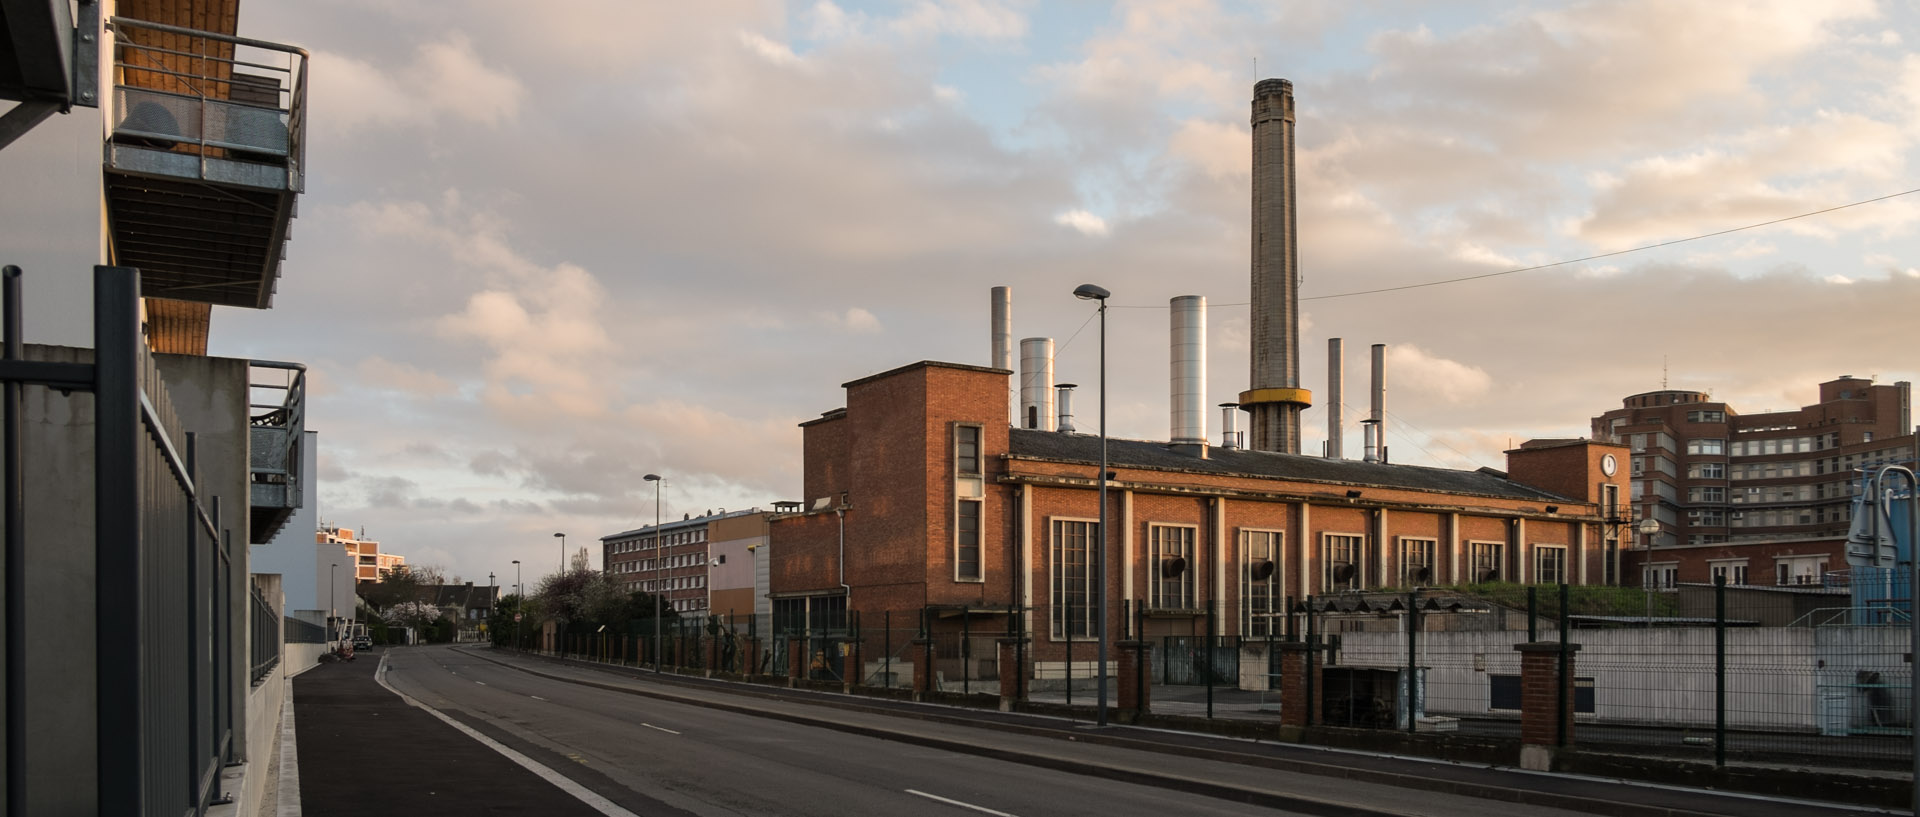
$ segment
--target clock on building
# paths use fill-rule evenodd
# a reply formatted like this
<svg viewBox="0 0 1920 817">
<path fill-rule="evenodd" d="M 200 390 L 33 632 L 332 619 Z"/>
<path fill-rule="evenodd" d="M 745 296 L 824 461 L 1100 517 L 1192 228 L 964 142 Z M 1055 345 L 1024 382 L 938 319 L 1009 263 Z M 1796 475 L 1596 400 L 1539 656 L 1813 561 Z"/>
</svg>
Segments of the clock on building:
<svg viewBox="0 0 1920 817">
<path fill-rule="evenodd" d="M 1603 474 L 1610 477 L 1614 475 L 1617 469 L 1617 462 L 1615 456 L 1611 454 L 1603 455 L 1600 465 Z"/>
</svg>

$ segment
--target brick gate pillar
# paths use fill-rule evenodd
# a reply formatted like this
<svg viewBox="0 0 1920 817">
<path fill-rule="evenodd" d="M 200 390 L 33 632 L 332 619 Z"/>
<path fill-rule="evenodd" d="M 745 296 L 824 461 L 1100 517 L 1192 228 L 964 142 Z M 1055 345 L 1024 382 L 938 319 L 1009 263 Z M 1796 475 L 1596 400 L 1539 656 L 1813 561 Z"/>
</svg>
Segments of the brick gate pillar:
<svg viewBox="0 0 1920 817">
<path fill-rule="evenodd" d="M 1322 666 L 1316 661 L 1309 676 L 1308 659 L 1314 647 L 1306 642 L 1289 641 L 1276 644 L 1281 654 L 1281 721 L 1283 726 L 1306 727 L 1316 722 L 1323 700 Z M 1311 685 L 1311 701 L 1308 690 Z"/>
<path fill-rule="evenodd" d="M 789 684 L 792 685 L 799 680 L 807 677 L 807 670 L 811 657 L 807 652 L 808 639 L 800 636 L 789 637 L 788 656 L 788 672 Z"/>
<path fill-rule="evenodd" d="M 760 670 L 760 638 L 751 636 L 742 639 L 741 649 L 742 667 L 742 675 L 749 678 L 758 675 Z"/>
<path fill-rule="evenodd" d="M 846 652 L 838 659 L 841 663 L 841 674 L 844 690 L 850 692 L 853 687 L 862 683 L 864 674 L 862 657 L 858 648 L 858 641 L 842 641 L 836 646 Z"/>
<path fill-rule="evenodd" d="M 1150 680 L 1145 676 L 1150 667 L 1150 642 L 1134 640 L 1115 642 L 1116 654 L 1117 696 L 1116 707 L 1131 720 L 1150 712 Z"/>
<path fill-rule="evenodd" d="M 1513 645 L 1521 654 L 1521 767 L 1536 770 L 1551 770 L 1554 749 L 1571 746 L 1574 742 L 1575 667 L 1573 654 L 1581 648 L 1579 644 L 1566 644 L 1566 673 L 1562 675 L 1560 665 L 1563 644 L 1555 642 L 1533 642 Z"/>
<path fill-rule="evenodd" d="M 997 666 L 999 682 L 1000 707 L 1002 711 L 1011 711 L 1015 703 L 1026 699 L 1028 688 L 1025 670 L 1022 660 L 1026 639 L 1018 637 L 997 638 Z"/>
<path fill-rule="evenodd" d="M 933 639 L 918 638 L 911 641 L 910 650 L 914 672 L 914 700 L 920 700 L 922 696 L 936 688 L 933 678 L 934 654 Z"/>
</svg>

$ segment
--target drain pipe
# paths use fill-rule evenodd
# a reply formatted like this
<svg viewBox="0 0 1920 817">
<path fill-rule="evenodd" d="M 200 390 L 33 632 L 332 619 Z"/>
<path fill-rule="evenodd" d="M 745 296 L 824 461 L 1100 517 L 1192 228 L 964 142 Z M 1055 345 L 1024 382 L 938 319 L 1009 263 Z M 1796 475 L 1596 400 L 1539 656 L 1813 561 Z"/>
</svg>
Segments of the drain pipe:
<svg viewBox="0 0 1920 817">
<path fill-rule="evenodd" d="M 844 492 L 840 505 L 835 508 L 839 528 L 838 537 L 838 546 L 839 552 L 838 559 L 839 585 L 843 591 L 843 595 L 846 599 L 848 610 L 851 611 L 851 590 L 845 575 L 845 512 L 848 506 Z"/>
</svg>

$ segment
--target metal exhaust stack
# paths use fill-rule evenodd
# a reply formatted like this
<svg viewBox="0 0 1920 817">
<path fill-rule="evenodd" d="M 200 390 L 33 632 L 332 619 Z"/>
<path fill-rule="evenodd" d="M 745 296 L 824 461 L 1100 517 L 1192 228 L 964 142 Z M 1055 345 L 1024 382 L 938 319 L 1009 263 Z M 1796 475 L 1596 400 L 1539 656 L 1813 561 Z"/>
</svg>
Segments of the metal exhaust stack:
<svg viewBox="0 0 1920 817">
<path fill-rule="evenodd" d="M 1327 398 L 1328 428 L 1325 456 L 1330 459 L 1343 459 L 1343 394 L 1344 370 L 1343 339 L 1330 337 L 1328 349 L 1328 394 Z"/>
<path fill-rule="evenodd" d="M 1222 410 L 1223 422 L 1222 426 L 1223 430 L 1222 448 L 1230 450 L 1242 448 L 1241 433 L 1236 430 L 1236 415 L 1240 404 L 1232 402 L 1218 404 Z"/>
<path fill-rule="evenodd" d="M 1062 433 L 1075 433 L 1076 429 L 1073 423 L 1073 414 L 1071 406 L 1072 393 L 1078 384 L 1065 383 L 1054 386 L 1057 397 L 1058 415 L 1057 430 Z"/>
<path fill-rule="evenodd" d="M 1205 296 L 1176 296 L 1170 300 L 1170 397 L 1171 441 L 1174 451 L 1205 459 L 1207 446 L 1204 393 L 1206 377 L 1205 321 Z"/>
<path fill-rule="evenodd" d="M 1014 371 L 1010 286 L 996 286 L 991 289 L 991 367 Z M 1013 425 L 1019 425 L 1017 392 L 1009 381 L 1008 395 L 1008 416 Z"/>
<path fill-rule="evenodd" d="M 1372 363 L 1371 406 L 1370 423 L 1373 429 L 1374 444 L 1377 448 L 1377 462 L 1388 463 L 1388 454 L 1385 441 L 1384 408 L 1386 388 L 1385 361 L 1386 344 L 1374 344 L 1371 348 Z"/>
<path fill-rule="evenodd" d="M 1054 430 L 1053 359 L 1055 342 L 1050 338 L 1028 338 L 1021 341 L 1020 427 L 1050 431 Z"/>
<path fill-rule="evenodd" d="M 1256 83 L 1252 105 L 1252 281 L 1250 389 L 1238 397 L 1250 416 L 1253 450 L 1299 454 L 1301 412 L 1311 404 L 1311 391 L 1300 387 L 1298 351 L 1298 288 L 1297 213 L 1294 156 L 1295 109 L 1291 83 L 1283 79 L 1266 79 Z"/>
</svg>

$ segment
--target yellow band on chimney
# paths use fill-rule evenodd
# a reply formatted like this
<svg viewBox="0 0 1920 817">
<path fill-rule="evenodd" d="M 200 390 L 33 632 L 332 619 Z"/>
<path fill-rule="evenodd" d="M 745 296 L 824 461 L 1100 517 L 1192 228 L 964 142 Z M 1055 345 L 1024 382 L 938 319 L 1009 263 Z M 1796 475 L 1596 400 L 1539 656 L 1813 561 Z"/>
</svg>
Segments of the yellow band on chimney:
<svg viewBox="0 0 1920 817">
<path fill-rule="evenodd" d="M 1293 404 L 1305 407 L 1311 406 L 1311 391 L 1303 388 L 1263 388 L 1242 392 L 1239 396 L 1239 403 L 1243 409 L 1249 405 L 1271 403 Z"/>
</svg>

